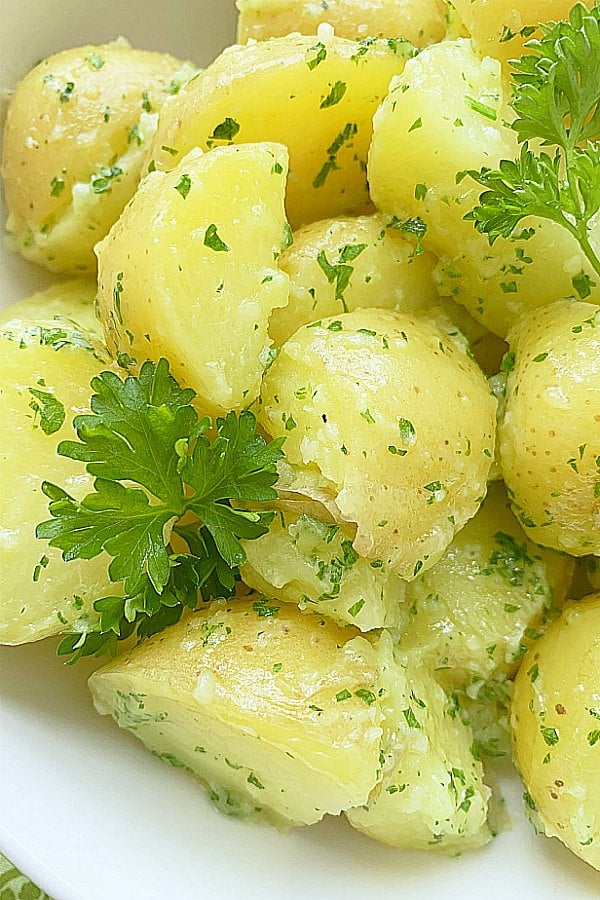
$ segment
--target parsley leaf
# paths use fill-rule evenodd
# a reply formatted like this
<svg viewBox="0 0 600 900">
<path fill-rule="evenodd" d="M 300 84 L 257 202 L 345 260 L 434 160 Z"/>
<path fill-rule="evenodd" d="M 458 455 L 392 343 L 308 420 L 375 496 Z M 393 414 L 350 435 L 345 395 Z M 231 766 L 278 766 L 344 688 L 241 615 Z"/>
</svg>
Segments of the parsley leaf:
<svg viewBox="0 0 600 900">
<path fill-rule="evenodd" d="M 600 209 L 600 87 L 600 6 L 597 2 L 590 11 L 580 2 L 570 12 L 568 21 L 549 23 L 541 26 L 542 36 L 526 45 L 530 53 L 513 62 L 513 95 L 511 104 L 517 115 L 512 125 L 522 146 L 519 159 L 515 161 L 502 160 L 497 170 L 484 169 L 468 173 L 487 190 L 480 195 L 479 205 L 464 217 L 472 220 L 477 230 L 486 234 L 492 245 L 499 237 L 510 238 L 523 218 L 533 216 L 554 221 L 566 229 L 575 237 L 596 273 L 600 274 L 600 258 L 590 241 L 591 221 Z M 556 148 L 552 153 L 530 150 L 529 140 L 541 141 L 543 146 Z"/>
<path fill-rule="evenodd" d="M 91 559 L 105 551 L 112 558 L 107 571 L 112 582 L 118 583 L 114 596 L 100 598 L 93 604 L 98 616 L 82 631 L 68 633 L 58 649 L 61 654 L 75 653 L 74 658 L 115 651 L 117 642 L 137 631 L 138 638 L 148 636 L 177 621 L 185 607 L 195 608 L 199 600 L 231 595 L 236 581 L 236 569 L 246 558 L 240 542 L 265 535 L 273 513 L 235 509 L 231 502 L 275 500 L 276 462 L 282 455 L 282 438 L 267 444 L 257 432 L 255 418 L 250 412 L 230 413 L 223 419 L 200 418 L 192 405 L 194 391 L 181 388 L 170 372 L 166 359 L 156 363 L 144 362 L 138 376 L 123 377 L 106 370 L 92 380 L 91 414 L 76 417 L 73 424 L 79 440 L 59 443 L 58 454 L 86 464 L 87 471 L 95 477 L 94 491 L 79 502 L 58 485 L 45 482 L 42 489 L 49 499 L 50 519 L 37 526 L 36 535 L 62 550 L 64 560 Z M 187 545 L 188 552 L 176 552 L 171 542 L 172 532 Z M 206 433 L 210 428 L 216 436 L 210 439 Z"/>
</svg>

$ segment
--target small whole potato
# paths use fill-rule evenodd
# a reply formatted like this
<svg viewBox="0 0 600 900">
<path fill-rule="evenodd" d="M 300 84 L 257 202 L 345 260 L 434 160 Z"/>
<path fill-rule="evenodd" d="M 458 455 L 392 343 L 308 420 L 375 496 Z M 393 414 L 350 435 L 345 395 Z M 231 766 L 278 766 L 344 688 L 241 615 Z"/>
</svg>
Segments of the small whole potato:
<svg viewBox="0 0 600 900">
<path fill-rule="evenodd" d="M 527 789 L 526 804 L 537 816 L 547 835 L 557 837 L 577 855 L 594 867 L 600 869 L 600 596 L 596 593 L 568 606 L 560 617 L 526 655 L 516 678 L 511 720 L 515 760 Z"/>
<path fill-rule="evenodd" d="M 165 54 L 135 50 L 122 38 L 111 44 L 68 49 L 39 62 L 17 86 L 10 101 L 4 135 L 2 169 L 8 213 L 7 230 L 13 237 L 13 245 L 23 256 L 55 272 L 95 272 L 94 246 L 108 231 L 137 187 L 147 143 L 156 129 L 160 107 L 195 72 L 191 66 Z"/>
<path fill-rule="evenodd" d="M 292 489 L 323 501 L 337 521 L 358 524 L 354 546 L 359 555 L 384 562 L 406 579 L 412 579 L 439 559 L 459 528 L 474 515 L 482 501 L 493 456 L 496 403 L 479 368 L 467 356 L 462 346 L 433 320 L 371 308 L 325 319 L 299 329 L 284 345 L 264 379 L 257 418 L 271 436 L 286 436 L 286 456 Z"/>
<path fill-rule="evenodd" d="M 531 539 L 540 544 L 577 556 L 600 553 L 600 307 L 590 303 L 563 300 L 522 317 L 509 333 L 510 355 L 505 358 L 505 368 L 512 368 L 507 381 L 505 410 L 499 429 L 500 462 L 515 513 Z"/>
</svg>

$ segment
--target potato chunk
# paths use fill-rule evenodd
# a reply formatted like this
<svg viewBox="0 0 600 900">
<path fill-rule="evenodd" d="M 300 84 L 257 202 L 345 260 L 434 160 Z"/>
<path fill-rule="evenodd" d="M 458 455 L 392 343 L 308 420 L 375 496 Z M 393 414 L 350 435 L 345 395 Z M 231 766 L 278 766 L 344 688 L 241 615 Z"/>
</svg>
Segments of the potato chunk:
<svg viewBox="0 0 600 900">
<path fill-rule="evenodd" d="M 266 600 L 257 595 L 245 601 L 217 602 L 122 655 L 92 675 L 89 684 L 99 713 L 111 713 L 119 725 L 137 735 L 156 755 L 193 773 L 208 789 L 221 810 L 239 816 L 261 814 L 280 826 L 312 823 L 354 805 L 364 803 L 376 781 L 381 730 L 373 688 L 377 678 L 376 657 L 371 645 L 350 628 L 343 630 L 317 616 L 306 616 L 290 605 Z"/>
<path fill-rule="evenodd" d="M 453 0 L 453 4 L 458 14 L 470 32 L 477 51 L 483 56 L 487 55 L 505 62 L 528 52 L 525 47 L 526 42 L 541 37 L 539 22 L 567 20 L 574 0 L 488 0 L 484 3 L 475 3 L 470 0 Z"/>
<path fill-rule="evenodd" d="M 514 511 L 530 537 L 538 543 L 577 556 L 600 553 L 600 306 L 565 300 L 523 316 L 509 334 L 511 371 L 507 383 L 505 412 L 499 428 L 500 458 L 504 478 L 509 489 Z"/>
<path fill-rule="evenodd" d="M 515 133 L 502 123 L 512 117 L 506 106 L 508 91 L 501 77 L 499 62 L 489 59 L 479 60 L 468 41 L 461 40 L 430 46 L 407 64 L 404 74 L 392 82 L 389 94 L 375 115 L 373 140 L 369 156 L 369 180 L 372 197 L 378 209 L 401 219 L 420 216 L 429 226 L 423 244 L 440 258 L 436 273 L 440 295 L 452 297 L 492 331 L 503 338 L 518 314 L 572 294 L 579 275 L 594 275 L 576 239 L 560 225 L 541 219 L 528 218 L 510 241 L 500 237 L 491 248 L 486 236 L 478 233 L 464 217 L 476 204 L 483 189 L 464 173 L 468 170 L 497 166 L 501 159 L 515 159 L 518 155 Z M 600 296 L 600 286 L 594 287 L 592 298 Z"/>
<path fill-rule="evenodd" d="M 566 607 L 561 617 L 535 645 L 524 659 L 516 680 L 511 720 L 515 760 L 527 788 L 526 803 L 547 835 L 556 837 L 577 855 L 594 867 L 600 869 L 600 625 L 600 593 Z"/>
<path fill-rule="evenodd" d="M 478 685 L 492 676 L 510 676 L 550 609 L 558 607 L 564 598 L 574 570 L 573 560 L 536 546 L 526 538 L 509 508 L 503 484 L 490 485 L 488 495 L 477 514 L 456 536 L 445 554 L 434 567 L 407 586 L 405 608 L 410 610 L 402 636 L 402 649 L 420 656 L 448 689 Z"/>
<path fill-rule="evenodd" d="M 258 419 L 272 436 L 286 435 L 286 460 L 292 470 L 283 474 L 293 489 L 325 502 L 337 521 L 358 524 L 354 547 L 361 556 L 383 562 L 409 580 L 437 562 L 458 529 L 474 515 L 485 493 L 486 480 L 494 453 L 495 403 L 483 376 L 458 343 L 431 320 L 388 311 L 360 310 L 300 328 L 283 347 L 264 379 Z"/>
<path fill-rule="evenodd" d="M 252 38 L 259 41 L 296 32 L 310 35 L 315 34 L 319 25 L 324 22 L 331 24 L 339 37 L 360 40 L 367 37 L 392 38 L 403 36 L 419 47 L 442 40 L 445 32 L 444 3 L 439 0 L 347 0 L 330 0 L 326 3 L 318 3 L 305 0 L 235 0 L 240 13 L 238 24 L 238 38 L 241 44 Z"/>
<path fill-rule="evenodd" d="M 388 217 L 377 215 L 327 220 L 306 226 L 295 233 L 293 245 L 282 254 L 281 268 L 290 277 L 290 301 L 285 310 L 273 312 L 268 330 L 276 345 L 281 345 L 300 327 L 321 318 L 361 308 L 376 308 L 399 309 L 409 312 L 430 308 L 439 301 L 432 274 L 436 262 L 430 253 L 415 254 L 415 248 L 393 225 Z"/>
<path fill-rule="evenodd" d="M 90 561 L 76 560 L 64 565 L 60 551 L 35 538 L 35 525 L 49 518 L 48 501 L 40 488 L 44 480 L 67 486 L 72 495 L 79 499 L 91 491 L 93 479 L 78 464 L 55 453 L 59 440 L 76 438 L 71 423 L 74 416 L 89 411 L 90 380 L 106 367 L 107 356 L 93 334 L 80 322 L 90 322 L 95 285 L 78 282 L 57 287 L 4 309 L 0 321 L 0 415 L 5 433 L 11 438 L 2 441 L 0 453 L 0 523 L 0 568 L 2 575 L 0 610 L 0 643 L 15 644 L 36 640 L 73 627 L 92 612 L 92 601 L 115 592 L 107 573 L 108 557 L 103 554 Z"/>
<path fill-rule="evenodd" d="M 21 255 L 56 272 L 95 272 L 94 244 L 104 236 L 136 189 L 148 142 L 156 129 L 160 107 L 194 71 L 193 67 L 165 54 L 134 50 L 122 38 L 111 44 L 67 49 L 40 62 L 16 87 L 9 106 L 5 130 L 2 168 L 9 216 L 7 226 Z"/>
<path fill-rule="evenodd" d="M 405 619 L 401 612 L 406 586 L 404 581 L 388 569 L 382 561 L 370 562 L 358 556 L 353 546 L 355 530 L 350 526 L 340 526 L 330 520 L 325 509 L 317 504 L 283 501 L 275 504 L 276 515 L 267 534 L 257 540 L 242 542 L 248 559 L 240 570 L 245 583 L 259 591 L 299 605 L 301 609 L 321 613 L 342 624 L 353 624 L 363 632 L 377 628 L 397 626 Z"/>
<path fill-rule="evenodd" d="M 470 752 L 472 734 L 459 718 L 448 714 L 448 697 L 428 672 L 398 650 L 394 651 L 389 634 L 383 633 L 379 647 L 380 683 L 383 690 L 381 703 L 384 713 L 382 750 L 383 778 L 365 806 L 348 811 L 347 816 L 351 824 L 366 835 L 393 847 L 431 849 L 454 852 L 482 845 L 491 838 L 487 825 L 487 808 L 490 791 L 484 783 L 482 765 Z"/>
<path fill-rule="evenodd" d="M 283 207 L 288 152 L 279 144 L 257 144 L 218 148 L 204 156 L 200 150 L 192 151 L 172 172 L 149 175 L 105 240 L 97 248 L 99 264 L 99 309 L 109 348 L 114 354 L 121 352 L 139 364 L 147 358 L 158 360 L 162 355 L 171 361 L 173 374 L 196 391 L 201 405 L 213 414 L 247 406 L 258 394 L 262 374 L 271 357 L 267 326 L 271 311 L 288 303 L 288 277 L 277 268 L 277 259 L 291 238 Z"/>
<path fill-rule="evenodd" d="M 195 146 L 205 149 L 231 142 L 273 141 L 285 144 L 290 151 L 290 174 L 286 205 L 292 228 L 315 220 L 371 210 L 366 179 L 366 159 L 372 133 L 372 117 L 393 76 L 402 72 L 407 56 L 415 52 L 411 45 L 400 41 L 377 41 L 364 45 L 331 36 L 327 32 L 315 37 L 292 36 L 225 50 L 204 72 L 189 82 L 163 111 L 149 157 L 158 170 L 169 169 Z"/>
</svg>

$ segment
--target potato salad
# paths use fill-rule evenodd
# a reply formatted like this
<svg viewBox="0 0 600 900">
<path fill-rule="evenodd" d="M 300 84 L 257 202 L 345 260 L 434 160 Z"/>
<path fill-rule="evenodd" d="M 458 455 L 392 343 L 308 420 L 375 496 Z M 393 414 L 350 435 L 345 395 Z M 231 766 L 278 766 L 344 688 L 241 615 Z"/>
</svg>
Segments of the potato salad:
<svg viewBox="0 0 600 900">
<path fill-rule="evenodd" d="M 600 865 L 600 6 L 564 0 L 387 0 L 239 0 L 238 42 L 205 68 L 125 41 L 65 49 L 41 61 L 14 87 L 6 119 L 2 163 L 9 241 L 14 251 L 57 276 L 52 288 L 12 304 L 0 314 L 2 447 L 0 451 L 0 642 L 14 646 L 53 637 L 64 660 L 98 659 L 89 683 L 94 706 L 166 763 L 195 778 L 221 813 L 288 829 L 342 814 L 363 835 L 392 847 L 456 854 L 490 843 L 502 826 L 494 766 L 512 758 L 523 780 L 524 810 L 539 833 L 557 838 L 591 867 Z"/>
</svg>

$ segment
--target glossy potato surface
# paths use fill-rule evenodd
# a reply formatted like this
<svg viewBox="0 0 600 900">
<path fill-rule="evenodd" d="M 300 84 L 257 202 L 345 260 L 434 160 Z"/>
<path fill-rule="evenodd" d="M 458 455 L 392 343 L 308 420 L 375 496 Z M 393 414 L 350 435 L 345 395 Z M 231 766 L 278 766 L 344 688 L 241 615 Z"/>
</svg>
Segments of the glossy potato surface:
<svg viewBox="0 0 600 900">
<path fill-rule="evenodd" d="M 382 748 L 383 777 L 365 806 L 348 811 L 347 816 L 353 826 L 370 837 L 396 848 L 416 848 L 454 853 L 486 843 L 490 838 L 487 817 L 489 789 L 484 783 L 482 763 L 471 754 L 472 733 L 459 717 L 449 715 L 448 697 L 431 674 L 410 657 L 394 651 L 390 635 L 384 632 L 379 645 L 380 682 L 383 689 L 381 704 L 384 714 Z"/>
<path fill-rule="evenodd" d="M 56 272 L 95 272 L 94 244 L 104 237 L 136 189 L 147 144 L 154 133 L 162 105 L 194 71 L 193 67 L 165 54 L 132 49 L 123 38 L 111 44 L 68 49 L 41 61 L 17 86 L 10 102 L 4 134 L 2 169 L 9 215 L 7 227 L 21 255 Z"/>
<path fill-rule="evenodd" d="M 401 218 L 420 216 L 429 226 L 423 244 L 440 258 L 436 273 L 440 295 L 453 298 L 489 329 L 504 338 L 518 314 L 575 293 L 574 281 L 581 272 L 595 278 L 575 238 L 559 224 L 528 217 L 510 240 L 498 239 L 491 248 L 486 236 L 478 233 L 464 217 L 478 202 L 482 189 L 466 172 L 484 167 L 495 168 L 502 159 L 515 159 L 518 155 L 515 133 L 503 124 L 513 118 L 507 105 L 509 91 L 496 60 L 478 58 L 468 40 L 457 40 L 428 47 L 408 63 L 403 74 L 392 83 L 389 94 L 374 116 L 374 132 L 368 167 L 372 200 L 381 212 Z M 600 286 L 595 286 L 591 298 L 600 297 Z"/>
<path fill-rule="evenodd" d="M 372 116 L 387 91 L 391 78 L 403 71 L 406 57 L 414 52 L 412 45 L 401 42 L 375 41 L 367 46 L 325 34 L 311 37 L 296 35 L 225 50 L 204 72 L 189 82 L 163 112 L 149 156 L 158 170 L 168 170 L 196 145 L 204 150 L 231 142 L 276 141 L 289 147 L 290 171 L 286 202 L 288 217 L 293 228 L 320 219 L 372 210 L 366 181 L 366 158 L 372 134 Z"/>
<path fill-rule="evenodd" d="M 561 617 L 535 645 L 524 659 L 516 680 L 511 722 L 512 726 L 515 762 L 520 770 L 529 795 L 529 803 L 548 836 L 556 836 L 577 855 L 600 870 L 600 679 L 600 594 L 595 594 L 567 607 Z"/>
<path fill-rule="evenodd" d="M 530 538 L 543 545 L 577 556 L 600 553 L 600 307 L 594 304 L 564 300 L 523 317 L 509 333 L 513 370 L 508 376 L 505 411 L 499 429 L 499 448 L 502 471 L 511 496 L 515 512 Z"/>
<path fill-rule="evenodd" d="M 89 683 L 98 712 L 112 714 L 120 726 L 133 732 L 158 756 L 176 766 L 190 770 L 207 788 L 220 810 L 236 816 L 263 816 L 283 826 L 306 824 L 365 801 L 376 781 L 381 730 L 373 689 L 377 677 L 376 656 L 370 644 L 351 629 L 343 629 L 317 616 L 305 616 L 292 606 L 255 595 L 246 601 L 216 602 L 109 663 L 91 676 Z"/>
<path fill-rule="evenodd" d="M 198 393 L 199 403 L 210 413 L 221 413 L 249 405 L 258 394 L 263 371 L 270 359 L 270 342 L 267 332 L 270 311 L 288 304 L 288 278 L 278 268 L 277 259 L 291 238 L 283 207 L 288 152 L 279 144 L 253 144 L 218 148 L 206 154 L 196 149 L 169 173 L 153 173 L 145 179 L 118 222 L 97 249 L 99 264 L 99 310 L 110 351 L 140 364 L 146 359 L 168 358 L 175 377 Z"/>
<path fill-rule="evenodd" d="M 258 420 L 272 436 L 286 436 L 286 460 L 299 477 L 318 484 L 336 520 L 358 524 L 354 547 L 361 556 L 381 560 L 408 580 L 435 564 L 461 526 L 474 515 L 485 493 L 486 481 L 494 451 L 495 402 L 479 369 L 467 356 L 465 350 L 431 320 L 388 311 L 359 310 L 301 328 L 289 339 L 264 377 Z M 311 490 L 300 486 L 300 494 Z"/>
<path fill-rule="evenodd" d="M 84 326 L 93 318 L 94 285 L 77 282 L 57 287 L 4 309 L 0 319 L 0 415 L 5 436 L 0 448 L 0 568 L 2 575 L 0 593 L 0 643 L 18 644 L 57 634 L 90 614 L 92 601 L 116 592 L 107 575 L 108 557 L 104 554 L 91 561 L 77 560 L 63 564 L 60 551 L 35 538 L 36 525 L 49 518 L 48 501 L 41 488 L 44 479 L 59 485 L 79 499 L 91 491 L 93 479 L 85 471 L 83 465 L 57 455 L 56 448 L 60 440 L 76 438 L 71 422 L 75 415 L 88 411 L 91 393 L 90 380 L 106 367 L 108 357 L 93 333 Z"/>
<path fill-rule="evenodd" d="M 295 32 L 306 34 L 315 34 L 319 25 L 324 22 L 331 24 L 339 37 L 359 40 L 369 37 L 389 38 L 404 37 L 420 47 L 441 40 L 445 32 L 444 4 L 439 0 L 328 0 L 327 4 L 299 0 L 236 0 L 240 15 L 238 23 L 238 38 L 241 44 L 249 39 L 262 40 Z"/>
<path fill-rule="evenodd" d="M 395 228 L 388 217 L 376 215 L 327 220 L 306 226 L 295 233 L 293 245 L 282 254 L 280 266 L 290 279 L 290 301 L 285 310 L 273 311 L 268 332 L 279 347 L 300 327 L 325 317 L 362 308 L 398 309 L 409 312 L 430 308 L 439 301 L 433 278 L 435 258 L 426 252 L 415 256 L 415 247 Z"/>
</svg>

